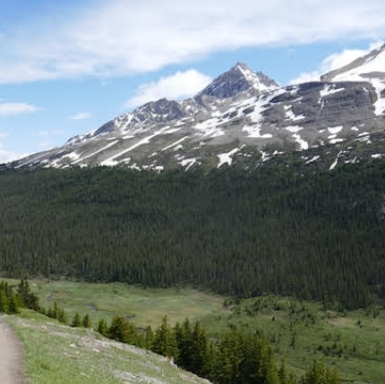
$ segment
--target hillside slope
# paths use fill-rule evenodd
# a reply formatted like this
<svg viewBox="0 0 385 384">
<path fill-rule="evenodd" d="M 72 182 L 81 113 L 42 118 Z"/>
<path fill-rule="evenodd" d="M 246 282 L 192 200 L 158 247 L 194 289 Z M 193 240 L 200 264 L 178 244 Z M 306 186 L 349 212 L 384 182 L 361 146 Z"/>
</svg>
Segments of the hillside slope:
<svg viewBox="0 0 385 384">
<path fill-rule="evenodd" d="M 166 358 L 133 346 L 112 341 L 104 338 L 90 330 L 77 329 L 47 321 L 46 317 L 37 314 L 25 313 L 25 318 L 20 317 L 8 316 L 7 320 L 17 332 L 23 342 L 24 353 L 26 360 L 26 373 L 28 384 L 85 384 L 91 382 L 97 384 L 121 384 L 125 383 L 140 384 L 146 383 L 151 384 L 209 384 L 208 380 L 202 379 L 175 366 Z"/>
<path fill-rule="evenodd" d="M 290 169 L 284 163 L 247 171 L 231 166 L 205 173 L 201 171 L 139 172 L 106 168 L 60 170 L 44 169 L 16 171 L 10 170 L 0 173 L 0 227 L 3 234 L 0 238 L 0 271 L 14 277 L 43 275 L 49 277 L 62 276 L 92 281 L 116 281 L 155 287 L 191 285 L 221 293 L 248 297 L 268 292 L 327 301 L 339 301 L 348 308 L 365 307 L 378 297 L 385 298 L 385 263 L 383 252 L 385 245 L 384 195 L 385 164 L 382 159 L 373 159 L 323 172 L 305 173 L 294 159 Z"/>
</svg>

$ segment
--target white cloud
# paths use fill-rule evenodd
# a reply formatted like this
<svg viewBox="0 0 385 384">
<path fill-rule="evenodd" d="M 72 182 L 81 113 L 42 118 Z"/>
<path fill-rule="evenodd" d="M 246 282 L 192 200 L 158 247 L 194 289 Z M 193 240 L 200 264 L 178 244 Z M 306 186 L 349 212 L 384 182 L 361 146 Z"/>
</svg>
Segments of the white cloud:
<svg viewBox="0 0 385 384">
<path fill-rule="evenodd" d="M 65 134 L 65 130 L 61 129 L 55 129 L 51 131 L 52 134 L 56 136 L 60 136 Z"/>
<path fill-rule="evenodd" d="M 47 141 L 42 141 L 44 142 L 39 142 L 39 147 L 42 148 L 50 148 L 52 146 L 51 142 Z"/>
<path fill-rule="evenodd" d="M 69 117 L 70 120 L 84 120 L 90 118 L 91 114 L 88 112 L 78 112 L 80 113 L 76 113 L 76 114 Z"/>
<path fill-rule="evenodd" d="M 1 140 L 7 137 L 9 135 L 8 134 L 0 132 L 0 164 L 6 163 L 17 159 L 26 156 L 24 155 L 15 153 L 4 149 Z"/>
<path fill-rule="evenodd" d="M 157 100 L 161 98 L 166 98 L 174 100 L 187 98 L 196 94 L 211 82 L 211 78 L 193 69 L 182 72 L 178 71 L 173 75 L 161 78 L 159 81 L 142 85 L 136 90 L 136 95 L 127 101 L 125 106 L 129 108 L 141 105 L 147 102 Z"/>
<path fill-rule="evenodd" d="M 371 44 L 367 50 L 344 50 L 340 52 L 332 54 L 325 58 L 317 69 L 313 71 L 303 73 L 289 82 L 291 84 L 297 84 L 310 81 L 319 81 L 321 76 L 326 73 L 342 67 L 352 62 L 358 58 L 363 56 L 375 49 L 379 48 L 384 42 L 377 42 Z"/>
<path fill-rule="evenodd" d="M 0 117 L 2 116 L 6 116 L 17 115 L 22 114 L 33 113 L 39 110 L 39 108 L 31 104 L 25 103 L 0 103 Z"/>
<path fill-rule="evenodd" d="M 16 154 L 15 153 L 4 150 L 0 145 L 0 164 L 2 164 L 10 162 L 24 156 Z"/>
<path fill-rule="evenodd" d="M 214 52 L 234 50 L 243 47 L 273 45 L 292 46 L 320 41 L 340 41 L 344 39 L 375 39 L 385 35 L 385 24 L 382 19 L 385 12 L 385 3 L 377 0 L 313 0 L 308 2 L 293 0 L 288 4 L 286 0 L 271 0 L 267 2 L 220 0 L 186 2 L 171 0 L 145 0 L 138 2 L 123 0 L 111 0 L 107 2 L 96 0 L 88 0 L 85 6 L 66 11 L 71 17 L 54 17 L 50 14 L 33 20 L 27 25 L 14 23 L 13 30 L 7 30 L 0 42 L 0 83 L 11 83 L 90 75 L 105 77 L 156 70 L 167 65 L 191 61 Z"/>
<path fill-rule="evenodd" d="M 56 136 L 62 135 L 66 132 L 63 130 L 53 130 L 49 131 L 45 130 L 43 131 L 38 131 L 38 136 Z"/>
</svg>

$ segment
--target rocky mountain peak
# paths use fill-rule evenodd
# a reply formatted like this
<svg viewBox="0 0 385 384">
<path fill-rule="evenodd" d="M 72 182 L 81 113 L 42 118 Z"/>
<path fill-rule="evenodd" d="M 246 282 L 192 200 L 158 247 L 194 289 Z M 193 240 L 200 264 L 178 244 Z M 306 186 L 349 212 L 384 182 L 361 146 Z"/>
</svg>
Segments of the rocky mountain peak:
<svg viewBox="0 0 385 384">
<path fill-rule="evenodd" d="M 163 98 L 156 101 L 151 101 L 136 109 L 133 113 L 139 121 L 143 121 L 150 118 L 155 121 L 160 122 L 169 121 L 182 118 L 185 114 L 179 102 L 175 101 L 170 101 L 165 98 Z"/>
<path fill-rule="evenodd" d="M 273 80 L 261 72 L 255 73 L 245 64 L 239 61 L 236 65 L 213 80 L 213 82 L 195 96 L 194 98 L 197 102 L 201 103 L 207 99 L 210 101 L 213 99 L 224 99 L 233 97 L 239 93 L 249 90 L 254 94 L 257 95 L 279 88 L 279 85 Z"/>
</svg>

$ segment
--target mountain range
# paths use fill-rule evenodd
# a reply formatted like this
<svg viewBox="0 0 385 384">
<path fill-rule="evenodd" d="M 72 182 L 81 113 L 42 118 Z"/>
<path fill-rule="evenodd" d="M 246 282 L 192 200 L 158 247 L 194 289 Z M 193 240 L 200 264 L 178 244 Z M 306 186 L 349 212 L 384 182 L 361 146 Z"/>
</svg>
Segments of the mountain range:
<svg viewBox="0 0 385 384">
<path fill-rule="evenodd" d="M 87 134 L 72 137 L 63 146 L 29 156 L 5 165 L 13 168 L 41 166 L 45 167 L 66 168 L 73 166 L 114 166 L 135 169 L 149 169 L 160 170 L 181 167 L 187 170 L 195 166 L 219 167 L 236 164 L 246 167 L 256 167 L 268 161 L 279 161 L 282 156 L 290 153 L 305 164 L 333 169 L 336 165 L 359 161 L 363 158 L 380 158 L 385 155 L 385 45 L 379 48 L 343 67 L 325 74 L 317 81 L 281 87 L 272 79 L 260 72 L 255 73 L 243 63 L 237 63 L 233 68 L 217 77 L 214 81 L 192 98 L 181 101 L 162 99 L 144 104 L 131 112 L 120 116 Z"/>
</svg>

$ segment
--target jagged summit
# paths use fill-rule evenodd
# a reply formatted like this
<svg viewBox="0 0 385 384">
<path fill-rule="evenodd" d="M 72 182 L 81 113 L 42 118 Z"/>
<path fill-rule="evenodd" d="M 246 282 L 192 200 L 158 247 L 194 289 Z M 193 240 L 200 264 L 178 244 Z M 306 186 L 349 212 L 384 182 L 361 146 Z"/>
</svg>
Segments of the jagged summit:
<svg viewBox="0 0 385 384">
<path fill-rule="evenodd" d="M 265 75 L 261 72 L 255 73 L 245 64 L 239 61 L 234 67 L 219 76 L 209 85 L 195 96 L 194 100 L 201 102 L 205 99 L 211 100 L 215 98 L 223 99 L 232 97 L 239 93 L 250 89 L 254 94 L 259 95 L 273 90 L 279 88 L 279 85 L 272 79 Z"/>
</svg>

